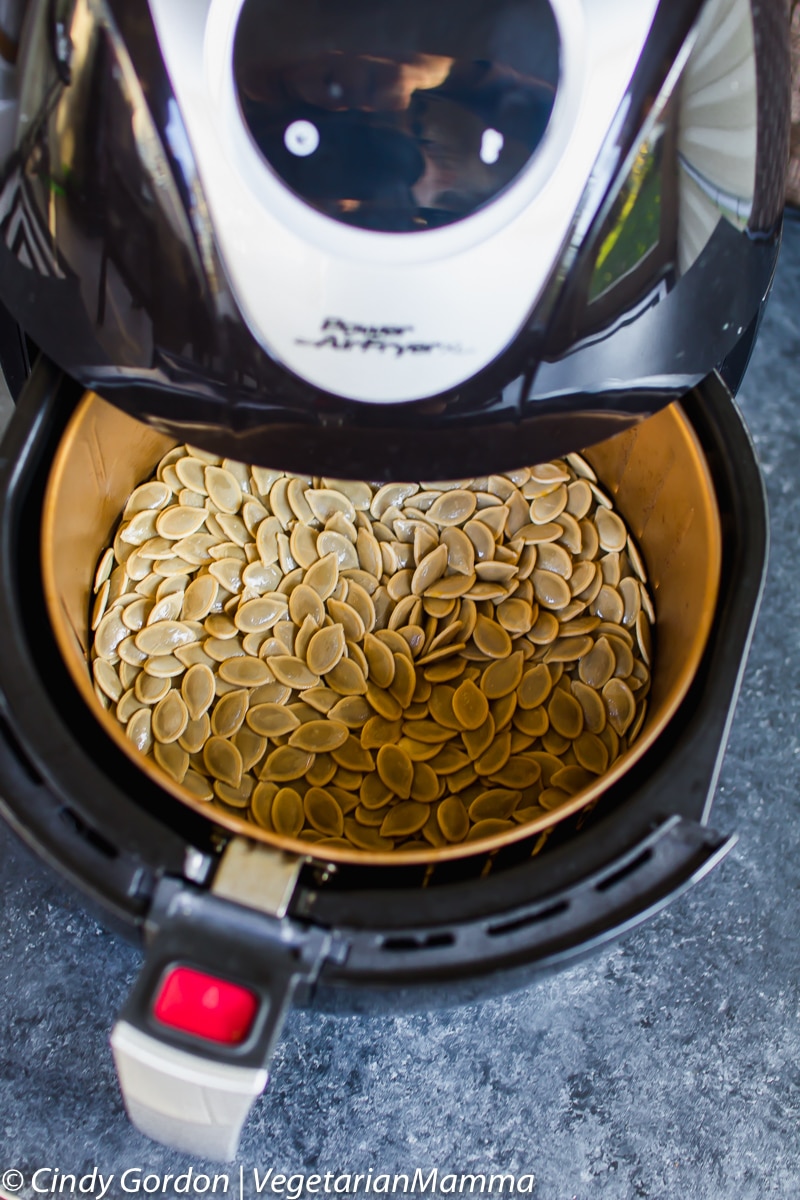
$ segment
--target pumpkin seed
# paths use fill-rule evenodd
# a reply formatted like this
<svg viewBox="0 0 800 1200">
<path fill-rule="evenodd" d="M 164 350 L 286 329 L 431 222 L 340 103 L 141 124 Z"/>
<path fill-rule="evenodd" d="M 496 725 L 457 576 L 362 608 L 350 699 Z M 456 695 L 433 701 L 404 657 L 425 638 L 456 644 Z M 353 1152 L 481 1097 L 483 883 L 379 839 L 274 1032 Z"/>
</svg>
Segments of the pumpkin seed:
<svg viewBox="0 0 800 1200">
<path fill-rule="evenodd" d="M 472 516 L 477 506 L 477 499 L 474 492 L 460 489 L 456 489 L 445 493 L 435 500 L 428 510 L 428 519 L 441 526 L 452 526 L 459 525 Z"/>
<path fill-rule="evenodd" d="M 392 800 L 394 794 L 391 788 L 384 783 L 377 772 L 372 772 L 366 776 L 360 788 L 359 795 L 361 805 L 368 809 L 382 809 Z"/>
<path fill-rule="evenodd" d="M 276 622 L 285 618 L 288 612 L 288 603 L 285 597 L 277 593 L 273 593 L 261 597 L 249 600 L 239 606 L 236 612 L 234 619 L 237 628 L 244 633 L 265 631 L 273 627 Z"/>
<path fill-rule="evenodd" d="M 372 718 L 373 711 L 367 700 L 363 696 L 353 695 L 340 698 L 339 694 L 330 689 L 325 689 L 333 698 L 334 703 L 326 711 L 331 719 L 341 722 L 350 729 L 363 730 Z M 306 692 L 305 697 L 310 704 L 313 690 Z"/>
<path fill-rule="evenodd" d="M 130 632 L 115 609 L 105 615 L 99 623 L 94 638 L 94 648 L 97 655 L 112 662 L 118 657 L 117 651 L 120 644 L 128 638 Z"/>
<path fill-rule="evenodd" d="M 579 680 L 571 680 L 571 690 L 583 709 L 585 727 L 588 732 L 594 734 L 601 734 L 606 724 L 606 712 L 604 704 L 597 691 Z"/>
<path fill-rule="evenodd" d="M 178 784 L 183 782 L 189 766 L 189 754 L 176 742 L 163 743 L 156 741 L 153 747 L 153 756 L 158 765 Z"/>
<path fill-rule="evenodd" d="M 552 776 L 552 786 L 565 792 L 571 797 L 575 795 L 594 782 L 593 775 L 579 766 L 569 765 L 561 769 Z"/>
<path fill-rule="evenodd" d="M 571 595 L 568 582 L 553 571 L 536 568 L 532 573 L 531 577 L 537 602 L 545 608 L 555 610 L 564 609 L 570 601 Z"/>
<path fill-rule="evenodd" d="M 495 788 L 482 792 L 470 805 L 468 811 L 469 818 L 476 822 L 492 818 L 499 819 L 505 819 L 509 817 L 523 796 L 520 791 L 502 788 Z"/>
<path fill-rule="evenodd" d="M 495 537 L 485 521 L 474 519 L 464 524 L 463 531 L 473 546 L 474 558 L 477 562 L 488 561 L 494 558 L 496 549 Z"/>
<path fill-rule="evenodd" d="M 240 638 L 229 638 L 207 637 L 202 645 L 202 651 L 210 661 L 219 664 L 236 656 L 243 656 L 245 652 Z M 195 661 L 203 661 L 201 658 Z"/>
<path fill-rule="evenodd" d="M 354 772 L 369 772 L 375 769 L 375 761 L 372 755 L 363 747 L 358 739 L 350 735 L 342 745 L 332 750 L 331 755 L 335 762 L 343 769 Z"/>
<path fill-rule="evenodd" d="M 219 671 L 220 678 L 238 688 L 254 688 L 272 681 L 273 675 L 270 669 L 264 661 L 258 658 L 245 655 L 246 656 L 236 656 L 226 660 L 220 664 Z"/>
<path fill-rule="evenodd" d="M 170 684 L 169 679 L 154 677 L 143 671 L 135 678 L 134 692 L 138 700 L 143 704 L 151 705 L 156 704 L 167 696 L 170 692 Z M 97 660 L 101 662 L 105 660 Z"/>
<path fill-rule="evenodd" d="M 211 736 L 211 722 L 207 713 L 203 713 L 196 721 L 190 720 L 178 740 L 180 744 L 188 754 L 199 754 L 207 741 Z"/>
<path fill-rule="evenodd" d="M 421 803 L 429 804 L 438 799 L 440 783 L 439 776 L 434 768 L 424 762 L 415 762 L 413 766 L 413 779 L 411 789 L 411 799 Z"/>
<path fill-rule="evenodd" d="M 541 774 L 541 769 L 539 765 L 528 758 L 512 753 L 505 765 L 497 772 L 488 777 L 491 783 L 522 792 L 534 785 L 539 781 Z M 514 747 L 512 737 L 512 752 Z"/>
<path fill-rule="evenodd" d="M 470 680 L 466 680 L 456 690 L 452 699 L 452 711 L 462 728 L 473 731 L 481 727 L 487 719 L 489 712 L 488 700 L 485 693 Z"/>
<path fill-rule="evenodd" d="M 204 474 L 204 480 L 206 492 L 209 498 L 216 507 L 223 512 L 233 514 L 238 511 L 242 503 L 242 491 L 239 483 L 231 472 L 221 467 L 215 466 L 206 466 Z"/>
<path fill-rule="evenodd" d="M 305 813 L 302 799 L 297 791 L 290 787 L 284 787 L 279 789 L 273 798 L 270 809 L 270 819 L 272 827 L 276 833 L 282 836 L 292 838 L 296 837 L 302 828 L 305 820 Z"/>
<path fill-rule="evenodd" d="M 599 617 L 603 621 L 613 624 L 621 624 L 624 616 L 624 604 L 622 598 L 616 589 L 604 583 L 600 588 L 595 600 L 590 604 L 590 612 Z"/>
<path fill-rule="evenodd" d="M 599 691 L 611 679 L 615 671 L 616 663 L 613 651 L 606 637 L 599 637 L 595 643 L 594 648 L 581 659 L 578 666 L 580 680 L 587 685 Z"/>
<path fill-rule="evenodd" d="M 215 781 L 213 787 L 214 793 L 220 801 L 230 807 L 243 809 L 248 807 L 251 795 L 254 789 L 254 780 L 244 775 L 238 788 L 221 781 Z"/>
<path fill-rule="evenodd" d="M 93 664 L 93 675 L 96 683 L 109 699 L 115 702 L 119 701 L 122 695 L 123 687 L 119 676 L 110 664 L 103 658 L 96 658 Z"/>
<path fill-rule="evenodd" d="M 162 482 L 151 481 L 137 487 L 131 494 L 126 504 L 122 515 L 124 520 L 128 520 L 141 511 L 159 509 L 168 503 L 172 494 L 168 486 Z"/>
<path fill-rule="evenodd" d="M 441 748 L 439 752 L 430 762 L 432 767 L 438 775 L 445 777 L 470 768 L 470 762 L 469 757 L 452 744 L 448 743 Z"/>
<path fill-rule="evenodd" d="M 326 674 L 326 682 L 328 686 L 341 695 L 368 695 L 368 685 L 363 672 L 355 662 L 350 659 L 342 657 Z"/>
<path fill-rule="evenodd" d="M 211 574 L 196 577 L 189 585 L 184 593 L 181 617 L 184 621 L 197 620 L 203 620 L 210 612 L 216 600 L 219 588 L 219 583 Z"/>
<path fill-rule="evenodd" d="M 210 736 L 206 742 L 202 752 L 204 763 L 208 772 L 213 778 L 229 784 L 234 787 L 238 787 L 241 781 L 243 770 L 241 754 L 234 744 L 223 737 L 217 736 Z"/>
<path fill-rule="evenodd" d="M 409 589 L 416 596 L 421 595 L 444 575 L 448 562 L 448 551 L 446 545 L 440 544 L 423 558 L 409 579 Z M 398 595 L 395 599 L 401 599 Z"/>
<path fill-rule="evenodd" d="M 153 743 L 151 722 L 152 718 L 150 707 L 145 707 L 135 711 L 128 721 L 126 728 L 126 735 L 142 754 L 147 754 L 151 748 Z"/>
<path fill-rule="evenodd" d="M 260 776 L 262 780 L 285 782 L 302 778 L 315 759 L 313 753 L 290 746 L 281 746 L 274 750 L 268 755 Z"/>
<path fill-rule="evenodd" d="M 107 578 L 99 585 L 95 599 L 93 604 L 90 627 L 92 631 L 96 631 L 105 613 L 109 600 L 111 584 Z"/>
<path fill-rule="evenodd" d="M 173 505 L 160 511 L 155 521 L 155 530 L 160 537 L 172 540 L 179 540 L 198 532 L 203 525 L 207 514 L 205 508 L 201 508 L 177 505 Z"/>
<path fill-rule="evenodd" d="M 415 832 L 422 828 L 429 816 L 429 806 L 409 799 L 404 801 L 390 808 L 380 827 L 380 833 L 382 837 L 397 837 L 406 836 Z"/>
<path fill-rule="evenodd" d="M 606 705 L 609 722 L 620 737 L 626 733 L 634 718 L 636 711 L 636 703 L 630 688 L 624 681 L 616 678 L 606 683 L 602 690 L 602 694 Z"/>
<path fill-rule="evenodd" d="M 238 558 L 226 556 L 213 562 L 208 569 L 210 576 L 218 582 L 220 589 L 223 589 L 232 595 L 237 594 L 242 591 L 242 576 L 243 564 Z"/>
<path fill-rule="evenodd" d="M 595 515 L 595 521 L 600 547 L 607 551 L 620 551 L 625 548 L 628 536 L 624 523 L 618 515 L 609 508 L 599 507 Z"/>
<path fill-rule="evenodd" d="M 533 611 L 530 603 L 518 598 L 512 598 L 497 605 L 496 612 L 498 621 L 506 631 L 512 634 L 523 634 L 529 631 L 533 623 Z"/>
<path fill-rule="evenodd" d="M 409 799 L 414 778 L 414 764 L 405 751 L 396 745 L 384 745 L 379 749 L 376 762 L 378 774 L 386 787 L 391 789 L 394 794 L 405 800 Z M 407 831 L 412 832 L 421 827 L 421 824 Z"/>
<path fill-rule="evenodd" d="M 440 803 L 436 811 L 436 818 L 443 836 L 449 843 L 457 843 L 464 840 L 469 830 L 470 820 L 463 803 L 457 796 L 451 795 Z"/>
<path fill-rule="evenodd" d="M 341 809 L 332 795 L 320 787 L 310 787 L 303 798 L 303 807 L 305 816 L 312 827 L 319 832 L 327 835 L 336 837 L 341 836 L 344 830 L 344 816 Z"/>
<path fill-rule="evenodd" d="M 333 555 L 339 570 L 353 569 L 358 568 L 358 557 L 355 545 L 345 536 L 334 531 L 325 530 L 317 538 L 316 548 L 321 560 L 329 555 Z"/>
<path fill-rule="evenodd" d="M 372 828 L 379 828 L 385 819 L 386 813 L 382 811 L 371 810 L 359 805 L 353 810 L 353 815 L 355 819 L 360 825 Z"/>
<path fill-rule="evenodd" d="M 260 736 L 267 738 L 272 738 L 290 733 L 298 728 L 300 724 L 299 719 L 284 705 L 276 703 L 260 703 L 248 709 L 245 720 L 253 732 Z"/>
<path fill-rule="evenodd" d="M 608 768 L 609 758 L 607 747 L 594 733 L 586 731 L 577 737 L 574 742 L 573 749 L 579 765 L 587 771 L 594 775 L 603 775 Z"/>
<path fill-rule="evenodd" d="M 522 652 L 518 651 L 500 660 L 496 660 L 487 667 L 481 679 L 481 689 L 488 699 L 497 699 L 507 695 L 515 690 L 521 682 L 524 662 Z"/>
<path fill-rule="evenodd" d="M 551 787 L 543 790 L 538 797 L 538 802 L 541 807 L 547 811 L 553 811 L 559 808 L 568 802 L 570 798 L 570 794 L 556 787 Z"/>
<path fill-rule="evenodd" d="M 182 675 L 185 665 L 174 655 L 161 655 L 146 659 L 142 667 L 144 672 L 160 679 L 171 679 Z"/>
<path fill-rule="evenodd" d="M 301 659 L 292 655 L 272 655 L 267 660 L 269 668 L 278 682 L 297 691 L 317 686 L 320 681 L 319 676 L 313 673 Z"/>
<path fill-rule="evenodd" d="M 511 749 L 511 742 L 510 735 L 507 731 L 496 734 L 488 749 L 475 761 L 475 769 L 480 776 L 489 776 L 495 774 L 503 768 L 510 757 Z"/>
<path fill-rule="evenodd" d="M 512 645 L 510 636 L 500 624 L 480 614 L 477 618 L 473 635 L 473 639 L 478 649 L 488 657 L 496 659 L 504 659 L 510 654 Z"/>
<path fill-rule="evenodd" d="M 466 841 L 472 842 L 498 836 L 514 829 L 515 827 L 513 822 L 508 820 L 494 819 L 491 818 L 482 820 L 473 825 L 467 836 Z"/>
<path fill-rule="evenodd" d="M 146 627 L 136 634 L 135 641 L 136 648 L 149 656 L 155 655 L 168 654 L 179 647 L 185 646 L 197 640 L 197 634 L 184 623 L 174 620 L 163 620 Z"/>
<path fill-rule="evenodd" d="M 547 709 L 550 723 L 554 730 L 563 737 L 569 739 L 577 738 L 583 730 L 584 721 L 583 710 L 579 702 L 569 693 L 557 687 L 553 692 Z"/>
<path fill-rule="evenodd" d="M 359 849 L 374 852 L 384 852 L 392 850 L 394 846 L 392 839 L 381 835 L 379 830 L 363 826 L 351 818 L 344 818 L 344 831 L 349 843 Z"/>
<path fill-rule="evenodd" d="M 212 730 L 215 735 L 223 737 L 230 737 L 237 732 L 243 723 L 247 714 L 249 699 L 247 689 L 242 688 L 231 691 L 218 700 L 211 717 Z"/>
<path fill-rule="evenodd" d="M 289 745 L 315 753 L 329 752 L 343 745 L 350 735 L 348 728 L 345 724 L 334 720 L 312 720 L 302 725 L 289 736 Z"/>
<path fill-rule="evenodd" d="M 416 676 L 414 667 L 407 657 L 401 654 L 395 654 L 395 669 L 393 679 L 389 689 L 390 693 L 395 699 L 403 710 L 407 709 L 411 702 L 416 686 Z"/>
<path fill-rule="evenodd" d="M 650 629 L 645 613 L 641 610 L 636 618 L 635 625 L 637 643 L 643 660 L 646 666 L 650 667 L 652 658 L 652 649 Z"/>
</svg>

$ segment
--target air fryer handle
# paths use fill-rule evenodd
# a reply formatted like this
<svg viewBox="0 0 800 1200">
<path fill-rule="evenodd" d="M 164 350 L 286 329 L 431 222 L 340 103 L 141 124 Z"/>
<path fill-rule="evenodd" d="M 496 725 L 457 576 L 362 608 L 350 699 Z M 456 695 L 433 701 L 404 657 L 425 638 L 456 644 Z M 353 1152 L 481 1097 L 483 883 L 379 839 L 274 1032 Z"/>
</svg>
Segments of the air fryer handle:
<svg viewBox="0 0 800 1200">
<path fill-rule="evenodd" d="M 269 1082 L 266 1068 L 245 1068 L 215 1063 L 197 1054 L 180 1051 L 125 1021 L 119 1020 L 112 1031 L 111 1042 L 117 1074 L 126 1110 L 131 1123 L 145 1136 L 178 1150 L 206 1159 L 230 1162 L 235 1156 L 242 1130 L 253 1104 Z"/>
<path fill-rule="evenodd" d="M 208 1159 L 229 1161 L 235 1156 L 241 1132 L 252 1106 L 268 1083 L 268 1065 L 298 983 L 314 980 L 327 950 L 329 938 L 319 930 L 276 921 L 193 888 L 167 884 L 168 900 L 151 939 L 142 971 L 112 1032 L 111 1043 L 124 1102 L 131 1121 L 146 1136 L 177 1149 Z"/>
</svg>

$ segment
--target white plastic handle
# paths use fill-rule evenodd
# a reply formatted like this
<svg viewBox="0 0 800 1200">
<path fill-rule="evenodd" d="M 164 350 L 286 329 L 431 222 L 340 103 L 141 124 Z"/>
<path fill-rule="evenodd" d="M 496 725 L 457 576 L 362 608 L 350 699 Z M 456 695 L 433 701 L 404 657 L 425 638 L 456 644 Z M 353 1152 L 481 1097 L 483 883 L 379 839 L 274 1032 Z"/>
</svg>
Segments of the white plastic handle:
<svg viewBox="0 0 800 1200">
<path fill-rule="evenodd" d="M 168 1046 L 124 1021 L 119 1021 L 111 1033 L 111 1044 L 123 1098 L 130 1120 L 139 1131 L 156 1141 L 205 1159 L 230 1161 L 235 1157 L 242 1129 L 256 1098 L 263 1092 L 268 1080 L 268 1070 L 228 1065 Z"/>
</svg>

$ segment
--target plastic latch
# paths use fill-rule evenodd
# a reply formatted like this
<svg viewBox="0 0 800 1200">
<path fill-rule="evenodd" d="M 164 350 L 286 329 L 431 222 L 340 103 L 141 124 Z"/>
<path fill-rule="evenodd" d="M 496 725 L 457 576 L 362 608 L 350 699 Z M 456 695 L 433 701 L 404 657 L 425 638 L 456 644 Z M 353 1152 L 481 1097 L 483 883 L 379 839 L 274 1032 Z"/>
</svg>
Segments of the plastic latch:
<svg viewBox="0 0 800 1200">
<path fill-rule="evenodd" d="M 245 1041 L 251 1030 L 260 1005 L 259 997 L 247 988 L 186 966 L 176 966 L 171 969 L 164 978 L 153 1005 L 153 1015 L 162 1024 L 211 1042 L 231 1046 L 238 1045 Z"/>
</svg>

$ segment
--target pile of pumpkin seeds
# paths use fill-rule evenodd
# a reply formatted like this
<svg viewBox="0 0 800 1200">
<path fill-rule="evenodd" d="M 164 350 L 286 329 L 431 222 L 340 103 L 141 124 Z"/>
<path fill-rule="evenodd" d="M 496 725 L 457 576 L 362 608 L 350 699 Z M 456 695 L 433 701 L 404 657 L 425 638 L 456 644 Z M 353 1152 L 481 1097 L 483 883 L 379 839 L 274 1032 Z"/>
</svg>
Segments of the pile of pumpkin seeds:
<svg viewBox="0 0 800 1200">
<path fill-rule="evenodd" d="M 197 448 L 180 445 L 165 455 L 152 479 L 136 488 L 126 504 L 113 544 L 101 556 L 94 582 L 92 667 L 97 697 L 115 713 L 133 744 L 195 798 L 247 818 L 269 832 L 305 843 L 371 852 L 424 850 L 495 837 L 558 808 L 597 780 L 637 737 L 645 718 L 650 679 L 652 606 L 640 553 L 589 464 L 579 455 L 499 475 L 461 481 L 377 484 L 293 475 L 218 458 Z"/>
</svg>

